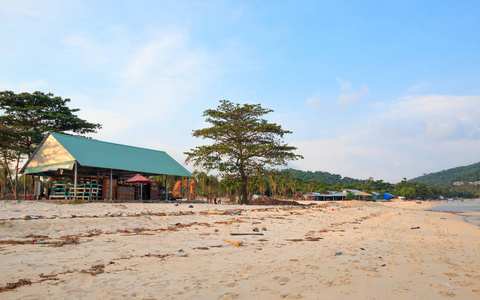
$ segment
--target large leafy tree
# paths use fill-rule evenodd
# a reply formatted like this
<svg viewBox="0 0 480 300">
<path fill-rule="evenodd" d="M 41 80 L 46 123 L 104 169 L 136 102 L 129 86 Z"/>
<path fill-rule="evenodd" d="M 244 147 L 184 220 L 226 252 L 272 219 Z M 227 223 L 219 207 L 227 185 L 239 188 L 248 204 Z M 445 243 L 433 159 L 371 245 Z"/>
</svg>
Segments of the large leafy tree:
<svg viewBox="0 0 480 300">
<path fill-rule="evenodd" d="M 270 123 L 260 117 L 274 111 L 263 107 L 259 104 L 246 104 L 242 105 L 233 103 L 227 100 L 221 100 L 217 109 L 208 109 L 203 112 L 206 122 L 211 123 L 211 127 L 193 131 L 193 136 L 199 138 L 212 140 L 212 144 L 200 146 L 185 153 L 187 157 L 186 162 L 194 162 L 194 166 L 200 166 L 208 171 L 217 170 L 222 177 L 226 178 L 234 185 L 240 196 L 243 203 L 248 202 L 248 185 L 255 177 L 265 175 L 274 172 L 276 166 L 286 165 L 288 161 L 304 157 L 293 153 L 296 148 L 281 141 L 285 134 L 291 133 L 275 123 Z"/>
<path fill-rule="evenodd" d="M 21 160 L 30 156 L 46 135 L 50 131 L 54 132 L 81 135 L 92 133 L 101 128 L 100 124 L 90 123 L 80 118 L 75 114 L 80 109 L 72 109 L 67 106 L 71 99 L 58 97 L 50 93 L 46 94 L 41 92 L 27 93 L 23 93 L 17 94 L 11 91 L 0 92 L 0 154 L 1 162 L 8 173 L 9 182 L 16 198 L 18 178 L 19 164 Z"/>
</svg>

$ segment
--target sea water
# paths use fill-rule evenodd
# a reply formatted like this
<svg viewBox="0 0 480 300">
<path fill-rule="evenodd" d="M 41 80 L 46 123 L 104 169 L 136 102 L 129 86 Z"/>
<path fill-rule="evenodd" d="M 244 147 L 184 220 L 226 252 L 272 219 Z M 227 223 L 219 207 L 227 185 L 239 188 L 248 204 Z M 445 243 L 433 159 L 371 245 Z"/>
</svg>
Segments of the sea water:
<svg viewBox="0 0 480 300">
<path fill-rule="evenodd" d="M 433 211 L 452 212 L 462 213 L 462 215 L 466 221 L 480 226 L 480 200 L 473 201 L 466 201 L 462 202 L 460 201 L 456 201 L 441 203 L 429 209 Z M 474 214 L 468 214 L 472 212 Z"/>
<path fill-rule="evenodd" d="M 480 212 L 480 200 L 475 200 L 473 201 L 454 201 L 441 203 L 430 208 L 430 210 L 436 211 L 451 212 Z"/>
</svg>

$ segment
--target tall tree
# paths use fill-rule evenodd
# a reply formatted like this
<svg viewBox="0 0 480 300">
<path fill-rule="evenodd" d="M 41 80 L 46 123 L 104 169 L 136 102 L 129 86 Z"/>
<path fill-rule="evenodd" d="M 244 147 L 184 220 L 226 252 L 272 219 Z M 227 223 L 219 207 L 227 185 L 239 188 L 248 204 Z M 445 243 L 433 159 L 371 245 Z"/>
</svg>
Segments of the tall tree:
<svg viewBox="0 0 480 300">
<path fill-rule="evenodd" d="M 193 136 L 198 138 L 209 139 L 214 142 L 210 145 L 199 146 L 185 153 L 187 157 L 186 162 L 194 162 L 194 166 L 201 166 L 207 170 L 218 170 L 221 175 L 233 183 L 237 184 L 242 203 L 248 203 L 248 185 L 255 176 L 267 174 L 273 172 L 278 165 L 286 165 L 288 161 L 304 157 L 293 153 L 296 148 L 281 141 L 285 134 L 291 133 L 275 123 L 270 123 L 260 117 L 274 111 L 263 107 L 259 104 L 246 104 L 242 105 L 233 103 L 227 100 L 220 100 L 220 105 L 215 109 L 209 109 L 204 111 L 203 115 L 212 126 L 207 128 L 193 131 Z"/>
<path fill-rule="evenodd" d="M 19 164 L 21 160 L 30 156 L 46 135 L 50 131 L 54 132 L 81 135 L 92 133 L 101 128 L 100 124 L 90 123 L 80 118 L 75 114 L 80 109 L 72 109 L 67 106 L 71 99 L 58 97 L 50 93 L 46 94 L 42 92 L 26 93 L 15 94 L 13 91 L 2 91 L 0 95 L 0 134 L 2 141 L 0 144 L 0 150 L 1 162 L 8 171 L 9 181 L 16 199 L 17 197 L 17 191 Z"/>
</svg>

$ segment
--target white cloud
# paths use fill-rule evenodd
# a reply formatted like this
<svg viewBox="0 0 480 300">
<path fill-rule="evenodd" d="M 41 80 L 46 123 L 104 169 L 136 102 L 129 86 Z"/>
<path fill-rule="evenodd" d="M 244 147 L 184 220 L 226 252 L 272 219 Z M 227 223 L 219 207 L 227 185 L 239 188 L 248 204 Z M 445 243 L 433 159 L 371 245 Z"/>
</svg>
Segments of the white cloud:
<svg viewBox="0 0 480 300">
<path fill-rule="evenodd" d="M 154 38 L 137 47 L 132 55 L 128 57 L 123 65 L 123 69 L 118 75 L 121 85 L 116 96 L 116 102 L 120 101 L 120 105 L 125 109 L 129 116 L 139 116 L 138 121 L 145 122 L 156 120 L 170 120 L 180 114 L 187 103 L 194 101 L 202 87 L 211 83 L 217 72 L 214 60 L 210 54 L 200 50 L 191 48 L 185 35 L 178 33 L 169 33 Z"/>
<path fill-rule="evenodd" d="M 38 4 L 35 8 L 35 1 L 29 1 L 7 0 L 3 0 L 0 9 L 0 13 L 2 13 L 14 15 L 18 15 L 32 17 L 37 17 L 41 16 L 41 13 L 38 9 Z"/>
<path fill-rule="evenodd" d="M 353 134 L 335 138 L 295 142 L 291 144 L 298 148 L 297 152 L 305 157 L 303 160 L 296 161 L 294 164 L 303 170 L 319 171 L 325 171 L 343 176 L 364 179 L 371 177 L 382 179 L 389 179 L 394 180 L 396 174 L 390 165 L 394 164 L 398 159 L 395 152 L 385 148 L 384 145 L 372 143 L 373 144 L 362 144 L 362 141 Z"/>
<path fill-rule="evenodd" d="M 123 35 L 124 41 L 115 40 L 96 42 L 85 36 L 73 35 L 63 41 L 81 58 L 87 61 L 104 63 L 103 70 L 109 70 L 111 86 L 93 93 L 69 95 L 72 100 L 72 106 L 81 108 L 81 117 L 91 122 L 100 123 L 104 126 L 94 138 L 113 142 L 126 143 L 143 147 L 155 146 L 155 149 L 165 149 L 167 145 L 165 141 L 175 141 L 176 149 L 185 145 L 191 138 L 191 123 L 201 116 L 202 110 L 196 110 L 195 106 L 200 106 L 198 100 L 205 88 L 211 85 L 221 72 L 221 68 L 216 63 L 217 53 L 212 53 L 196 48 L 190 44 L 188 35 L 180 31 L 173 31 L 144 38 L 142 42 L 138 42 L 139 38 Z M 122 53 L 117 53 L 113 56 L 108 55 L 110 49 L 114 49 L 118 43 L 130 44 L 126 48 L 122 46 Z M 160 145 L 149 145 L 152 140 L 160 140 Z M 181 153 L 168 153 L 175 157 L 184 157 Z M 96 68 L 95 63 L 90 68 Z"/>
<path fill-rule="evenodd" d="M 460 139 L 480 139 L 480 120 L 478 117 L 480 114 L 480 96 L 460 96 L 438 95 L 430 95 L 426 96 L 421 96 L 404 98 L 399 102 L 390 107 L 388 111 L 381 118 L 386 122 L 381 131 L 389 136 L 394 137 L 398 134 L 403 135 L 409 132 L 414 137 L 431 140 Z M 402 129 L 407 129 L 407 131 L 402 133 Z M 400 126 L 395 123 L 403 124 Z"/>
<path fill-rule="evenodd" d="M 429 87 L 429 83 L 423 82 L 422 82 L 415 85 L 411 86 L 407 89 L 407 93 L 417 93 L 423 90 L 424 90 Z"/>
<path fill-rule="evenodd" d="M 322 98 L 319 93 L 316 94 L 306 99 L 305 102 L 308 107 L 312 108 L 317 111 L 322 111 L 322 105 L 321 107 Z"/>
<path fill-rule="evenodd" d="M 43 91 L 44 87 L 47 86 L 47 80 L 45 79 L 37 79 L 39 80 L 25 81 L 20 83 L 14 84 L 6 82 L 0 82 L 0 90 L 4 91 L 5 90 L 10 90 L 15 92 L 16 93 L 27 92 L 32 93 L 36 91 Z"/>
<path fill-rule="evenodd" d="M 360 91 L 356 92 L 351 92 L 352 86 L 350 82 L 342 81 L 338 76 L 336 79 L 339 84 L 341 89 L 343 93 L 339 95 L 338 99 L 337 100 L 340 105 L 347 105 L 353 103 L 362 99 L 368 95 L 369 91 L 369 87 L 366 85 L 362 85 Z"/>
<path fill-rule="evenodd" d="M 365 179 L 371 176 L 377 179 L 381 179 L 392 182 L 398 182 L 404 177 L 411 178 L 416 177 L 424 173 L 434 172 L 458 166 L 471 164 L 480 161 L 480 117 L 480 96 L 465 96 L 429 95 L 401 99 L 394 104 L 378 106 L 376 112 L 366 112 L 368 115 L 342 132 L 348 132 L 335 138 L 301 141 L 290 143 L 298 147 L 298 152 L 306 158 L 291 164 L 302 169 L 315 171 L 320 170 L 356 178 Z M 338 127 L 330 129 L 339 131 Z"/>
<path fill-rule="evenodd" d="M 95 65 L 100 63 L 104 63 L 107 59 L 106 47 L 100 43 L 97 43 L 85 36 L 80 34 L 74 34 L 64 38 L 62 42 L 68 47 L 74 51 L 78 52 L 77 55 L 81 56 L 84 62 L 90 65 Z"/>
<path fill-rule="evenodd" d="M 367 96 L 369 92 L 369 88 L 367 85 L 363 85 L 360 91 L 356 93 L 345 93 L 341 94 L 338 98 L 338 103 L 341 105 L 347 105 L 358 101 L 362 99 Z"/>
<path fill-rule="evenodd" d="M 23 26 L 30 23 L 33 20 L 49 21 L 63 15 L 65 7 L 70 7 L 72 1 L 52 0 L 45 1 L 27 0 L 2 0 L 0 7 L 0 19 L 8 20 L 19 26 Z"/>
<path fill-rule="evenodd" d="M 343 91 L 347 91 L 351 89 L 351 84 L 350 82 L 346 82 L 342 81 L 338 76 L 336 79 L 340 86 Z"/>
</svg>

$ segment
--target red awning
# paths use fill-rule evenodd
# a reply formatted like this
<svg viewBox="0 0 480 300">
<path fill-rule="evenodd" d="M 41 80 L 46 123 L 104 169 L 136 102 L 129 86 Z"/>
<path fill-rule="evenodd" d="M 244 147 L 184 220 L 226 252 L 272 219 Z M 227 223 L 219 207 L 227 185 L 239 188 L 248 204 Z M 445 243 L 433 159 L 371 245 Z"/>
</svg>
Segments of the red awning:
<svg viewBox="0 0 480 300">
<path fill-rule="evenodd" d="M 151 181 L 143 176 L 139 174 L 136 174 L 136 175 L 129 179 L 124 182 L 128 183 L 151 183 Z"/>
</svg>

